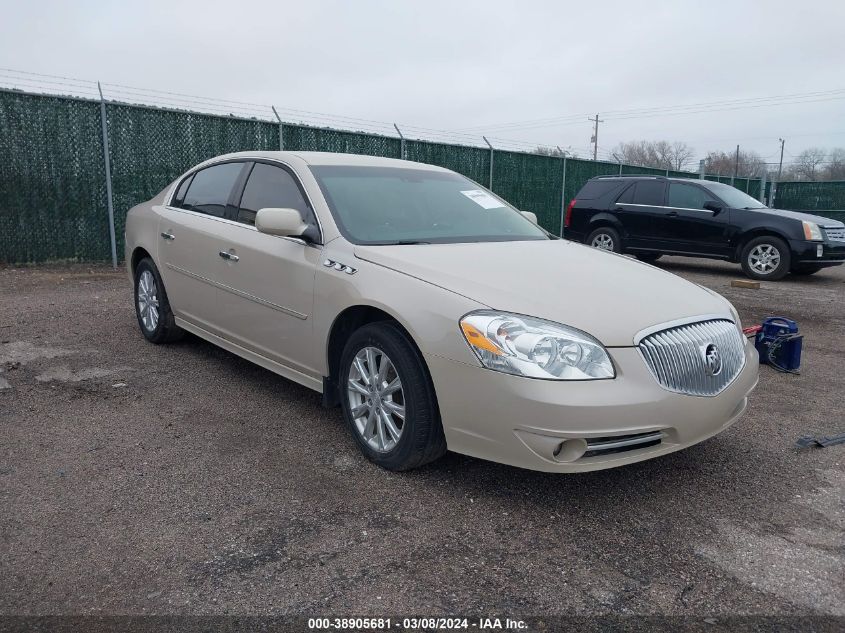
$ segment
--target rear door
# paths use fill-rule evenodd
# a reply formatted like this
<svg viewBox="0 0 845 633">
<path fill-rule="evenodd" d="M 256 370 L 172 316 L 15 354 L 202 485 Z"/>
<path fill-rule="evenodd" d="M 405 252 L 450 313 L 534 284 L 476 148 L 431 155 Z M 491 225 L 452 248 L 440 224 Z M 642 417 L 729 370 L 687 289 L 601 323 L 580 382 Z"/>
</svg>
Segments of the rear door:
<svg viewBox="0 0 845 633">
<path fill-rule="evenodd" d="M 643 179 L 634 183 L 617 198 L 615 208 L 616 214 L 622 223 L 625 234 L 623 238 L 627 247 L 638 248 L 651 248 L 658 249 L 662 247 L 665 240 L 663 223 L 665 219 L 666 210 L 664 206 L 665 190 L 665 180 L 657 179 Z"/>
<path fill-rule="evenodd" d="M 232 255 L 224 264 L 219 309 L 225 337 L 239 345 L 314 379 L 319 379 L 320 371 L 315 368 L 312 328 L 314 280 L 317 266 L 321 263 L 321 246 L 309 244 L 300 239 L 274 236 L 258 232 L 254 225 L 256 213 L 266 207 L 297 208 L 309 222 L 316 223 L 313 211 L 295 174 L 278 163 L 256 161 L 251 169 L 237 203 L 236 226 L 230 227 L 221 248 Z"/>
<path fill-rule="evenodd" d="M 219 253 L 222 249 L 226 232 L 231 228 L 232 207 L 230 200 L 246 163 L 240 162 L 229 162 L 211 166 L 196 172 L 181 182 L 170 205 L 165 206 L 159 218 L 159 261 L 163 263 L 161 269 L 170 302 L 175 315 L 209 331 L 219 332 L 217 284 L 225 267 Z"/>
<path fill-rule="evenodd" d="M 668 249 L 686 253 L 698 253 L 710 255 L 729 255 L 731 250 L 728 241 L 730 210 L 726 208 L 717 212 L 703 208 L 704 204 L 714 200 L 714 196 L 704 188 L 691 183 L 669 182 L 666 205 L 668 210 L 665 226 Z"/>
</svg>

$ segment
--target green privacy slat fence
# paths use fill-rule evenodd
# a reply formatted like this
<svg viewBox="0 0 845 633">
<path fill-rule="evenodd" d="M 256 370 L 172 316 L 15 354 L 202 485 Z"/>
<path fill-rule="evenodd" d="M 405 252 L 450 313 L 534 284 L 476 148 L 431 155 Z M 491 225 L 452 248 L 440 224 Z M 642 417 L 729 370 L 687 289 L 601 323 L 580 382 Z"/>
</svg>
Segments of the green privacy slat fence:
<svg viewBox="0 0 845 633">
<path fill-rule="evenodd" d="M 99 261 L 111 257 L 99 101 L 0 90 L 0 262 L 18 263 L 57 260 Z M 118 255 L 122 260 L 124 216 L 130 207 L 152 197 L 188 168 L 208 158 L 231 151 L 280 149 L 342 152 L 400 158 L 403 150 L 400 138 L 265 120 L 247 119 L 108 102 L 106 107 Z M 666 170 L 500 150 L 493 150 L 493 190 L 520 209 L 534 211 L 543 227 L 560 234 L 562 205 L 571 200 L 589 178 L 600 175 L 647 174 L 697 178 L 698 173 Z M 447 167 L 488 187 L 490 180 L 490 149 L 407 139 L 405 143 L 406 159 Z M 801 183 L 778 184 L 776 199 L 777 207 L 812 210 L 833 217 L 845 214 L 845 199 L 845 183 Z M 733 185 L 757 198 L 760 180 L 736 178 Z M 711 180 L 731 184 L 730 176 L 706 176 Z"/>
<path fill-rule="evenodd" d="M 125 214 L 131 207 L 156 195 L 167 185 L 192 166 L 222 153 L 250 150 L 277 150 L 279 146 L 279 126 L 273 123 L 133 106 L 108 104 L 107 113 L 118 255 L 122 257 Z"/>
<path fill-rule="evenodd" d="M 0 262 L 33 262 L 53 259 L 104 260 L 110 258 L 110 247 L 99 105 L 89 101 L 52 97 L 38 97 L 20 93 L 2 93 L 0 97 Z"/>
</svg>

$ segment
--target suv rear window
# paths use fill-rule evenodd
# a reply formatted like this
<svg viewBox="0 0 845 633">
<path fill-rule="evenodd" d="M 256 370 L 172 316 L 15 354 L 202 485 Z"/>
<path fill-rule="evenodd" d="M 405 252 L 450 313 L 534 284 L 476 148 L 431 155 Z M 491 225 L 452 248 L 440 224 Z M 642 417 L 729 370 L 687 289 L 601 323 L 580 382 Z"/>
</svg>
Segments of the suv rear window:
<svg viewBox="0 0 845 633">
<path fill-rule="evenodd" d="M 575 197 L 579 200 L 590 200 L 602 197 L 615 189 L 620 187 L 621 183 L 615 180 L 591 180 L 585 184 Z"/>
</svg>

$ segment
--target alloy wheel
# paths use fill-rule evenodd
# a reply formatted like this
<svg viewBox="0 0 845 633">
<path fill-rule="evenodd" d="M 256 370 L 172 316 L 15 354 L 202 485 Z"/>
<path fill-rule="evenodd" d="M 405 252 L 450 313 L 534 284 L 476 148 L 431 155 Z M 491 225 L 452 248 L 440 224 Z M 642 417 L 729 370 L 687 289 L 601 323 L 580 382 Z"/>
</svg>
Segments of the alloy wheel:
<svg viewBox="0 0 845 633">
<path fill-rule="evenodd" d="M 748 265 L 756 274 L 766 275 L 770 274 L 779 266 L 781 259 L 780 251 L 772 244 L 757 244 L 748 254 Z"/>
<path fill-rule="evenodd" d="M 141 274 L 138 282 L 137 297 L 138 309 L 144 328 L 149 332 L 155 331 L 159 321 L 159 303 L 157 286 L 154 275 L 148 270 L 144 270 Z"/>
<path fill-rule="evenodd" d="M 613 238 L 609 235 L 605 233 L 599 233 L 592 239 L 591 246 L 602 250 L 613 251 L 614 249 L 614 245 Z"/>
<path fill-rule="evenodd" d="M 376 347 L 368 346 L 358 351 L 353 360 L 348 374 L 347 392 L 350 411 L 357 431 L 364 440 L 373 450 L 384 453 L 391 451 L 396 445 L 401 437 L 404 428 L 405 414 L 405 399 L 401 380 L 392 361 L 382 350 Z"/>
</svg>

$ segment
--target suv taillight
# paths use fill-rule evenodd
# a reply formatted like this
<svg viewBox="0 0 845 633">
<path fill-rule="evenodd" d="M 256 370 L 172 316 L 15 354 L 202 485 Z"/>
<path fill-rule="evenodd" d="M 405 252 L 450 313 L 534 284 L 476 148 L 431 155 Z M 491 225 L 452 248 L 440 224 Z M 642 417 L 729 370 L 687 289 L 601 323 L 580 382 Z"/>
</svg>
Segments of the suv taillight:
<svg viewBox="0 0 845 633">
<path fill-rule="evenodd" d="M 576 203 L 576 199 L 572 199 L 567 207 L 564 220 L 564 228 L 570 228 L 571 216 L 573 208 Z"/>
</svg>

